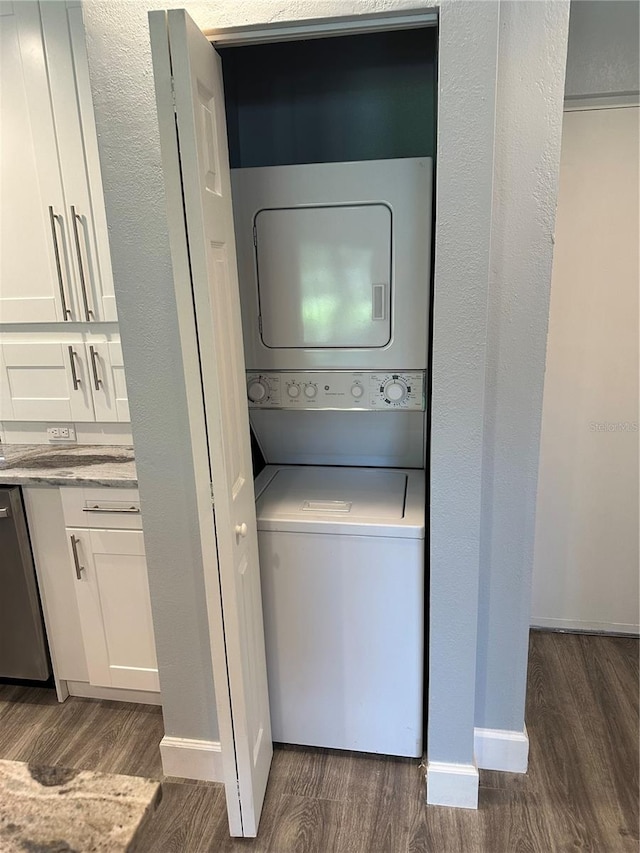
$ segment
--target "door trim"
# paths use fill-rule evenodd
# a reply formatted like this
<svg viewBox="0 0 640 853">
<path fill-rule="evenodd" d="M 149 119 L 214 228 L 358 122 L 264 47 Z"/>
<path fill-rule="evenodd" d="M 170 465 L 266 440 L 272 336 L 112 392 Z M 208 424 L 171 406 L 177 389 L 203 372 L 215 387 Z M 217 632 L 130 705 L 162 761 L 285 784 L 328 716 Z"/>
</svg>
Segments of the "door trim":
<svg viewBox="0 0 640 853">
<path fill-rule="evenodd" d="M 215 47 L 245 46 L 253 44 L 262 44 L 316 38 L 362 34 L 395 30 L 403 30 L 427 27 L 437 25 L 439 16 L 437 5 L 410 13 L 404 12 L 393 14 L 388 13 L 324 18 L 311 18 L 298 21 L 276 22 L 269 24 L 252 25 L 205 30 L 204 34 Z"/>
</svg>

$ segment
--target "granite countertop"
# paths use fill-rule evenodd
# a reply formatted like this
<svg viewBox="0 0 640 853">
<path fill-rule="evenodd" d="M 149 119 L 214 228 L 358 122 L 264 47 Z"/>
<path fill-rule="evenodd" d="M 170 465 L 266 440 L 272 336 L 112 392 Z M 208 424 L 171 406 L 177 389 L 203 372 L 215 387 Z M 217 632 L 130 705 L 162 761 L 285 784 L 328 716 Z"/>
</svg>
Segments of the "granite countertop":
<svg viewBox="0 0 640 853">
<path fill-rule="evenodd" d="M 3 445 L 0 449 L 0 485 L 32 485 L 37 484 L 74 486 L 137 487 L 137 476 L 132 446 L 64 445 Z"/>
<path fill-rule="evenodd" d="M 162 795 L 160 783 L 150 779 L 55 767 L 46 767 L 17 762 L 2 760 L 0 764 L 0 849 L 5 853 L 64 853 L 126 853 L 143 852 L 139 842 L 141 829 L 153 816 Z"/>
</svg>

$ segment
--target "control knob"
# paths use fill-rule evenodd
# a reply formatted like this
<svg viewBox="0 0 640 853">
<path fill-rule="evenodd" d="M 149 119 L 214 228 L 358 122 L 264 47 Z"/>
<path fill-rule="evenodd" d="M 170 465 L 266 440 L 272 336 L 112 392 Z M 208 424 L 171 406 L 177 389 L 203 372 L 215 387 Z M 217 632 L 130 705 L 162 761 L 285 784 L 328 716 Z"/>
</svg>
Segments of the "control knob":
<svg viewBox="0 0 640 853">
<path fill-rule="evenodd" d="M 269 391 L 269 387 L 266 381 L 261 378 L 256 378 L 249 381 L 247 393 L 249 400 L 253 402 L 262 402 L 267 398 Z"/>
<path fill-rule="evenodd" d="M 307 384 L 304 389 L 304 394 L 308 399 L 312 399 L 316 397 L 317 393 L 317 386 L 311 384 Z"/>
<path fill-rule="evenodd" d="M 295 384 L 287 385 L 287 393 L 289 397 L 294 399 L 299 397 L 300 393 L 300 389 L 299 385 Z"/>
<path fill-rule="evenodd" d="M 355 399 L 359 399 L 363 396 L 364 392 L 364 388 L 359 384 L 357 383 L 352 385 L 351 390 L 352 395 Z"/>
<path fill-rule="evenodd" d="M 384 395 L 389 402 L 400 403 L 406 399 L 408 392 L 407 386 L 404 381 L 398 378 L 394 378 L 386 383 L 384 387 Z"/>
</svg>

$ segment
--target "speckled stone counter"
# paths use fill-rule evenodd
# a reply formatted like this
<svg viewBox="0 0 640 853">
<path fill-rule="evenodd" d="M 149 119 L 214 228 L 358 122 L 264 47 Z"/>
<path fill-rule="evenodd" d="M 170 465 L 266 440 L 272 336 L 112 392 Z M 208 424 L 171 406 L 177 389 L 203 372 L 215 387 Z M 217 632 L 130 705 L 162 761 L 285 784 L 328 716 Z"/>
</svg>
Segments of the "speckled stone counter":
<svg viewBox="0 0 640 853">
<path fill-rule="evenodd" d="M 160 799 L 160 782 L 144 778 L 32 765 L 0 759 L 0 849 L 4 853 L 24 853 L 28 851 L 63 853 L 132 853 L 138 849 L 135 838 L 138 829 L 153 813 Z"/>
<path fill-rule="evenodd" d="M 1 445 L 0 450 L 0 485 L 25 485 L 44 484 L 58 486 L 65 485 L 120 487 L 137 487 L 137 477 L 132 446 L 67 445 L 63 446 L 43 445 Z"/>
</svg>

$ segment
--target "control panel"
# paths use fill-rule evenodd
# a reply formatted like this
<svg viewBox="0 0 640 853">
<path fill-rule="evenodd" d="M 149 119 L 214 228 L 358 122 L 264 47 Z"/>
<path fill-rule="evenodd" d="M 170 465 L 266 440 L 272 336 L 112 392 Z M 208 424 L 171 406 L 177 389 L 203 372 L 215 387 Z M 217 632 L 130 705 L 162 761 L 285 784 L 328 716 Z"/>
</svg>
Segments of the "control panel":
<svg viewBox="0 0 640 853">
<path fill-rule="evenodd" d="M 338 371 L 322 372 L 310 371 L 290 372 L 268 371 L 263 373 L 247 372 L 247 395 L 250 408 L 295 409 L 374 410 L 403 410 L 420 411 L 425 409 L 425 374 L 421 371 L 404 372 Z"/>
</svg>

